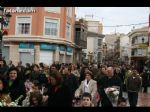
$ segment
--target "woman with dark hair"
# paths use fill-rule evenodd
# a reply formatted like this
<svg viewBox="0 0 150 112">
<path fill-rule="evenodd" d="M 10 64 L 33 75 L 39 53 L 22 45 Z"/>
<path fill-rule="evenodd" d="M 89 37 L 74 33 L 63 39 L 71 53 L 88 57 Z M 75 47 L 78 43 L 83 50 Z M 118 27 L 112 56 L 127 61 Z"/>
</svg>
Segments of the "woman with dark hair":
<svg viewBox="0 0 150 112">
<path fill-rule="evenodd" d="M 31 74 L 29 78 L 31 80 L 29 81 L 38 80 L 40 73 L 40 69 L 38 65 L 36 64 L 34 64 L 32 69 L 33 69 Z"/>
<path fill-rule="evenodd" d="M 48 88 L 48 106 L 55 107 L 71 107 L 72 105 L 72 100 L 70 91 L 68 87 L 64 85 L 63 84 L 63 79 L 59 72 L 53 72 L 50 77 L 51 77 L 50 79 L 50 81 L 51 79 L 50 84 Z"/>
<path fill-rule="evenodd" d="M 14 101 L 22 95 L 24 97 L 20 100 L 19 104 L 21 104 L 21 101 L 25 98 L 26 94 L 25 86 L 24 85 L 24 81 L 19 78 L 21 77 L 18 77 L 18 69 L 16 68 L 10 68 L 8 71 L 8 77 L 7 81 L 8 89 L 10 96 L 12 100 L 13 101 Z"/>
<path fill-rule="evenodd" d="M 71 66 L 71 73 L 74 74 L 79 80 L 80 75 L 78 69 L 77 70 L 77 65 L 73 64 Z"/>
<path fill-rule="evenodd" d="M 7 74 L 7 70 L 9 69 L 7 65 L 5 60 L 0 60 L 0 77 L 5 78 L 6 78 Z"/>
<path fill-rule="evenodd" d="M 31 74 L 31 70 L 32 71 L 30 63 L 26 63 L 26 65 L 24 73 L 24 79 L 25 81 L 28 80 Z"/>
<path fill-rule="evenodd" d="M 75 93 L 75 97 L 77 97 L 81 96 L 86 92 L 91 94 L 92 98 L 92 104 L 93 102 L 94 106 L 97 106 L 96 101 L 97 87 L 97 82 L 96 81 L 92 79 L 92 75 L 93 75 L 91 71 L 86 71 L 85 74 L 85 78 L 81 83 L 79 87 L 76 91 Z"/>
<path fill-rule="evenodd" d="M 38 80 L 41 85 L 43 85 L 41 84 L 47 85 L 48 81 L 48 80 L 45 74 L 41 73 L 40 71 L 40 67 L 36 64 L 33 65 L 33 70 L 29 78 L 31 80 L 29 81 Z"/>
</svg>

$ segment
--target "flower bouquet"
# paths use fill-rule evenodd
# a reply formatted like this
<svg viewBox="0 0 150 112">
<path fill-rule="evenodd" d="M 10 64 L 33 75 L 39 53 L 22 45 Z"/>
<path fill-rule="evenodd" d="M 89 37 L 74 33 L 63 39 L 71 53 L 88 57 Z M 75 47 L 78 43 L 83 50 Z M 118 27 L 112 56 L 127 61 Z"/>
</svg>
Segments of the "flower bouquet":
<svg viewBox="0 0 150 112">
<path fill-rule="evenodd" d="M 32 91 L 32 89 L 33 83 L 31 81 L 27 80 L 24 84 L 25 84 L 26 91 L 27 93 Z"/>
<path fill-rule="evenodd" d="M 111 86 L 113 87 L 109 87 L 104 89 L 107 96 L 111 103 L 112 103 L 113 107 L 116 107 L 117 105 L 119 95 L 120 91 L 120 87 L 116 86 Z"/>
<path fill-rule="evenodd" d="M 19 95 L 21 96 L 18 98 L 13 102 L 12 103 L 11 98 L 8 94 L 2 101 L 1 99 L 0 106 L 1 107 L 20 107 L 20 105 L 18 105 L 19 100 L 23 98 L 23 95 Z"/>
</svg>

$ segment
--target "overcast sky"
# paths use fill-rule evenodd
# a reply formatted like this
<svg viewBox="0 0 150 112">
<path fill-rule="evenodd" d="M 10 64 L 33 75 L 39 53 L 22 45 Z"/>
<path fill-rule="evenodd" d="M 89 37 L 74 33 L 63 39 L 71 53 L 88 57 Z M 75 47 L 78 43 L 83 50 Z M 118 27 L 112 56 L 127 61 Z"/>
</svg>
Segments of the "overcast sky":
<svg viewBox="0 0 150 112">
<path fill-rule="evenodd" d="M 100 20 L 98 21 L 102 22 L 103 26 L 108 26 L 125 25 L 132 24 L 143 23 L 148 22 L 149 15 L 149 7 L 76 7 L 76 12 L 77 18 L 85 17 L 85 15 L 91 15 L 93 14 L 95 20 Z M 115 31 L 120 33 L 124 33 L 126 34 L 130 32 L 133 27 L 133 24 L 132 26 L 128 26 L 118 27 L 117 28 L 113 27 L 104 27 L 103 30 L 103 34 L 106 34 L 115 33 Z M 135 28 L 139 28 L 144 26 L 148 26 L 148 23 L 147 24 L 139 25 L 135 25 L 134 24 Z"/>
</svg>

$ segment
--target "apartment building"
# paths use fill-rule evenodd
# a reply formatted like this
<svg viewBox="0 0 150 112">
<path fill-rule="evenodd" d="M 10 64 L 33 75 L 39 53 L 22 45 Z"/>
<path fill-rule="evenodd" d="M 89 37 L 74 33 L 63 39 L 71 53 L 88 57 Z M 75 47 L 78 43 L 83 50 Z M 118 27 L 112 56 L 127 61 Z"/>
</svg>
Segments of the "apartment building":
<svg viewBox="0 0 150 112">
<path fill-rule="evenodd" d="M 149 41 L 148 36 L 148 27 L 143 27 L 141 28 L 132 30 L 128 35 L 130 39 L 131 45 L 131 64 L 132 64 L 137 67 L 137 69 L 140 71 L 138 72 L 142 72 L 146 61 L 149 59 L 148 54 Z"/>
<path fill-rule="evenodd" d="M 4 10 L 10 12 L 12 16 L 9 23 L 8 30 L 8 35 L 4 37 L 3 42 L 3 58 L 4 56 L 6 60 L 13 60 L 13 61 L 15 65 L 20 61 L 24 62 L 23 63 L 23 64 L 28 63 L 38 63 L 42 62 L 48 65 L 52 64 L 54 62 L 58 61 L 62 63 L 72 63 L 75 44 L 74 41 L 74 35 L 75 13 L 75 8 L 73 7 L 8 7 Z"/>
</svg>

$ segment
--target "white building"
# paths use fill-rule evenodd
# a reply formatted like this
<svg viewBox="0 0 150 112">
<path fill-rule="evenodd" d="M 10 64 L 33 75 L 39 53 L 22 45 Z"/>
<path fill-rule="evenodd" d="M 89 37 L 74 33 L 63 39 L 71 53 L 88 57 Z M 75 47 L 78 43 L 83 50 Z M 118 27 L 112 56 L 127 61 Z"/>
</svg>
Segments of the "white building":
<svg viewBox="0 0 150 112">
<path fill-rule="evenodd" d="M 86 60 L 87 58 L 89 62 L 95 62 L 93 63 L 102 62 L 102 58 L 103 56 L 102 51 L 102 47 L 103 43 L 102 45 L 104 35 L 102 35 L 102 23 L 101 23 L 98 21 L 94 20 L 92 16 L 90 14 L 87 18 L 87 15 L 86 18 L 85 18 L 88 29 L 87 40 L 87 48 L 86 50 L 82 50 L 86 53 L 87 53 L 86 57 L 87 55 Z"/>
<path fill-rule="evenodd" d="M 91 62 L 97 62 L 95 63 L 100 62 L 102 62 L 102 56 L 103 58 L 102 49 L 102 42 L 104 35 L 99 34 L 91 32 L 88 32 L 87 43 L 87 52 L 88 60 Z"/>
<path fill-rule="evenodd" d="M 132 30 L 128 35 L 130 39 L 132 49 L 131 50 L 131 64 L 132 64 L 137 68 L 140 73 L 143 71 L 143 67 L 144 67 L 146 61 L 149 60 L 149 56 L 148 49 L 149 45 L 148 32 L 148 27 L 146 27 L 148 26 Z"/>
<path fill-rule="evenodd" d="M 129 60 L 131 56 L 131 44 L 128 36 L 124 35 L 125 36 L 121 36 L 120 39 L 120 57 L 121 61 L 126 62 L 126 64 L 129 64 L 130 62 L 130 60 Z"/>
</svg>

